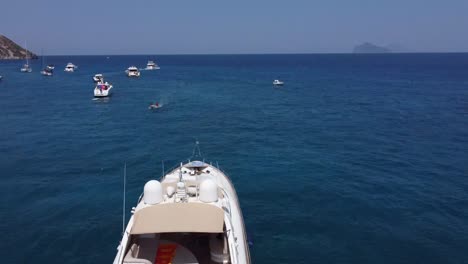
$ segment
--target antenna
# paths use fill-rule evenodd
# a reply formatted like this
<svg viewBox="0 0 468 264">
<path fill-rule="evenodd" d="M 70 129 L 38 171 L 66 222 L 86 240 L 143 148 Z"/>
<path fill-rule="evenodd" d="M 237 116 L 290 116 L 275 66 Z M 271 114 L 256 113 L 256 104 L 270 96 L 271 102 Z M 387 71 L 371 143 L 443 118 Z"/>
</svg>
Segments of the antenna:
<svg viewBox="0 0 468 264">
<path fill-rule="evenodd" d="M 28 59 L 29 55 L 27 47 L 27 41 L 25 41 L 25 48 L 24 46 L 25 53 L 26 65 L 28 65 L 27 67 L 29 67 L 29 57 Z"/>
<path fill-rule="evenodd" d="M 124 168 L 124 173 L 123 190 L 123 210 L 122 227 L 122 234 L 126 233 L 125 232 L 125 212 L 126 194 L 126 168 L 127 166 L 125 161 Z"/>
<path fill-rule="evenodd" d="M 165 174 L 164 161 L 163 159 L 162 161 L 162 178 L 163 178 Z"/>
</svg>

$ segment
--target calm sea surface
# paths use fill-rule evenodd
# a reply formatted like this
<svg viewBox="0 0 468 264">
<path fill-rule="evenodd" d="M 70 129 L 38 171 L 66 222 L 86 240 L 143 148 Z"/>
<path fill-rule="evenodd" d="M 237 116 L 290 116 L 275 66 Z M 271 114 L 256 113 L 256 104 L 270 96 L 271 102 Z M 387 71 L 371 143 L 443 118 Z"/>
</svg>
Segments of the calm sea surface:
<svg viewBox="0 0 468 264">
<path fill-rule="evenodd" d="M 232 178 L 238 193 L 248 231 L 254 244 L 251 249 L 253 263 L 468 263 L 468 54 L 392 54 L 388 55 L 261 55 L 177 56 L 105 56 L 47 57 L 45 62 L 57 65 L 54 77 L 44 77 L 39 74 L 41 61 L 34 61 L 32 74 L 20 74 L 21 61 L 0 61 L 0 74 L 5 78 L 0 83 L 0 253 L 1 263 L 112 263 L 122 231 L 122 193 L 123 165 L 127 163 L 127 212 L 135 205 L 145 182 L 161 175 L 161 160 L 169 168 L 191 156 L 195 140 L 199 140 L 203 157 L 218 163 Z M 114 95 L 108 100 L 92 100 L 93 86 L 91 76 L 101 72 L 114 86 Z M 140 79 L 128 79 L 123 72 L 129 65 L 144 67 L 148 59 L 156 59 L 162 69 L 158 71 L 143 71 Z M 165 105 L 160 111 L 152 112 L 146 109 L 151 101 L 160 101 Z M 64 73 L 63 68 L 70 61 L 79 66 L 75 73 Z M 284 87 L 276 88 L 270 83 L 278 78 L 286 82 Z"/>
</svg>

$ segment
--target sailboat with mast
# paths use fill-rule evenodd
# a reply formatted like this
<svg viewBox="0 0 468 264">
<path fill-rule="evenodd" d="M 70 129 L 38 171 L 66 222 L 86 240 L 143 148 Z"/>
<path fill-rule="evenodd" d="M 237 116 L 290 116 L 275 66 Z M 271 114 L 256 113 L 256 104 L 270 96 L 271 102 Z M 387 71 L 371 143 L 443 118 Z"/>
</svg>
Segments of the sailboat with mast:
<svg viewBox="0 0 468 264">
<path fill-rule="evenodd" d="M 26 59 L 26 65 L 25 63 L 21 69 L 21 72 L 27 73 L 31 73 L 32 72 L 32 68 L 29 64 L 29 51 L 27 50 L 27 46 L 25 43 Z"/>
</svg>

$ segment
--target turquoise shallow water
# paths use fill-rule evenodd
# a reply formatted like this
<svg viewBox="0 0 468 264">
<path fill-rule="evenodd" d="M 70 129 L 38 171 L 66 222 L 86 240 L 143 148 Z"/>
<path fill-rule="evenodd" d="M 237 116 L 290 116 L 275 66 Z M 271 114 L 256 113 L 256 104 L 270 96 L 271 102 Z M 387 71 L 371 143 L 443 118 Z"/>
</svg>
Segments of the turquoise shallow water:
<svg viewBox="0 0 468 264">
<path fill-rule="evenodd" d="M 141 79 L 128 79 L 123 72 L 130 64 L 142 67 L 151 56 L 109 56 L 48 57 L 47 62 L 57 65 L 55 77 L 39 76 L 40 61 L 34 62 L 32 74 L 19 74 L 20 62 L 0 62 L 0 74 L 5 77 L 0 83 L 0 206 L 1 258 L 11 263 L 106 263 L 113 261 L 121 235 L 122 165 L 127 162 L 128 172 L 127 212 L 135 204 L 145 182 L 161 175 L 161 159 L 168 168 L 191 156 L 195 139 L 200 142 L 203 156 L 218 163 L 231 177 L 237 189 L 249 233 L 254 243 L 251 250 L 253 263 L 468 263 L 468 54 L 390 54 L 386 55 L 273 55 L 157 56 L 160 71 L 143 71 Z M 101 72 L 114 86 L 114 95 L 107 101 L 93 101 L 91 76 Z M 65 74 L 62 69 L 69 60 L 79 66 L 78 72 Z M 147 109 L 149 102 L 159 100 L 165 107 L 153 113 Z M 285 87 L 275 88 L 270 83 L 277 78 L 285 81 Z"/>
</svg>

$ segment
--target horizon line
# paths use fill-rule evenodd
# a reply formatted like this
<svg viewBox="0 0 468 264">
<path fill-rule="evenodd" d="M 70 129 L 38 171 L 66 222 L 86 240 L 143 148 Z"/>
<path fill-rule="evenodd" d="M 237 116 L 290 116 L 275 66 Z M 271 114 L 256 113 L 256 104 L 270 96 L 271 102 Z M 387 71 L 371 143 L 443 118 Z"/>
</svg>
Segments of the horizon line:
<svg viewBox="0 0 468 264">
<path fill-rule="evenodd" d="M 285 53 L 179 53 L 157 54 L 155 53 L 151 54 L 149 53 L 145 54 L 141 53 L 137 54 L 62 54 L 46 55 L 42 55 L 34 54 L 39 57 L 56 56 L 212 56 L 235 55 L 297 55 L 380 55 L 403 54 L 457 54 L 468 53 L 468 51 L 439 51 L 417 52 L 412 51 L 410 52 L 401 52 L 365 53 L 343 52 L 333 52 L 315 53 L 311 52 Z M 10 60 L 8 59 L 2 59 L 5 60 Z"/>
</svg>

